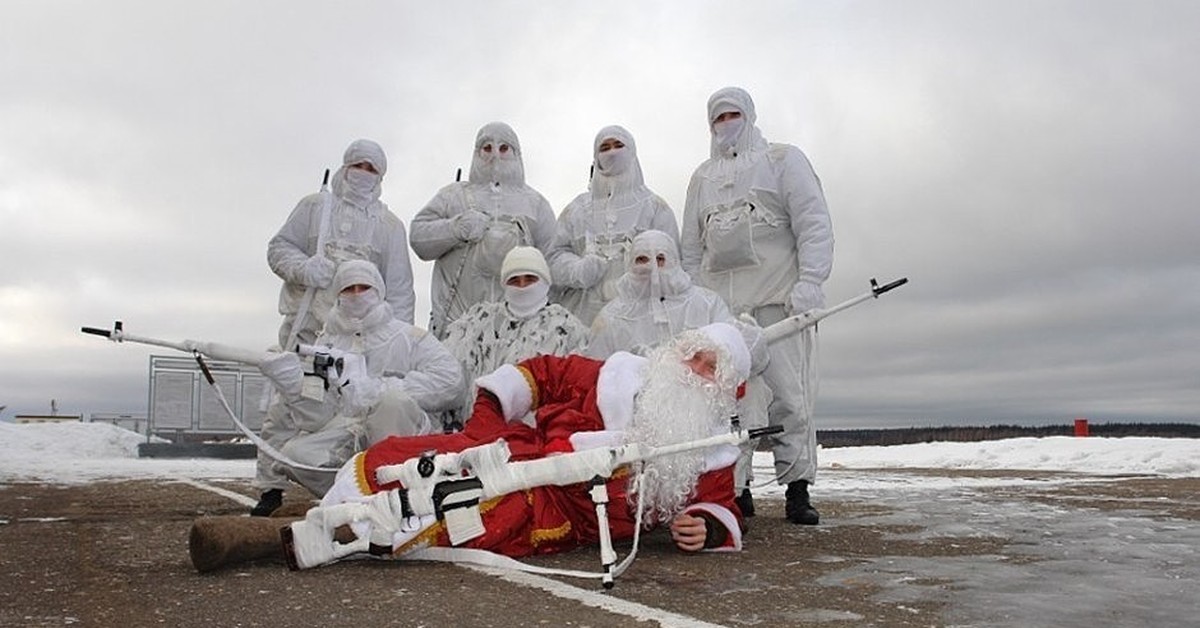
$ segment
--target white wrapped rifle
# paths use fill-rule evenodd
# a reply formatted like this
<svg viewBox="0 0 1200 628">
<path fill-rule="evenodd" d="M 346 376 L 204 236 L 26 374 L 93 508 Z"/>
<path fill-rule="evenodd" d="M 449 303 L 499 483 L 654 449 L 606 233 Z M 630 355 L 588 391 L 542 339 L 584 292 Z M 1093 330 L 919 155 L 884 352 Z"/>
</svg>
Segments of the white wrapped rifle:
<svg viewBox="0 0 1200 628">
<path fill-rule="evenodd" d="M 867 292 L 828 308 L 818 308 L 794 315 L 768 326 L 763 331 L 763 339 L 771 343 L 815 325 L 825 318 L 883 294 L 907 283 L 908 278 L 901 278 L 880 287 L 873 277 L 870 281 L 871 289 Z"/>
<path fill-rule="evenodd" d="M 272 356 L 269 352 L 246 349 L 217 343 L 191 340 L 171 341 L 134 335 L 124 332 L 122 321 L 115 321 L 112 330 L 89 327 L 81 327 L 83 333 L 102 336 L 118 343 L 127 342 L 170 348 L 187 353 L 203 355 L 213 359 L 232 361 L 257 367 L 264 360 Z"/>
<path fill-rule="evenodd" d="M 602 572 L 553 572 L 578 577 L 600 577 L 605 588 L 612 588 L 614 579 L 633 561 L 633 552 L 618 567 L 608 530 L 606 481 L 620 467 L 639 464 L 666 456 L 721 445 L 740 445 L 758 437 L 781 432 L 783 427 L 771 426 L 748 430 L 740 430 L 683 443 L 658 447 L 633 443 L 560 454 L 533 460 L 510 462 L 508 446 L 503 440 L 454 453 L 428 454 L 376 469 L 376 480 L 380 485 L 399 482 L 403 487 L 379 492 L 364 501 L 311 508 L 305 519 L 281 530 L 290 569 L 306 569 L 364 552 L 379 555 L 390 553 L 396 532 L 411 532 L 434 518 L 444 522 L 452 545 L 459 545 L 485 533 L 479 509 L 481 503 L 500 496 L 541 486 L 565 486 L 590 482 L 590 494 L 596 506 L 600 536 Z M 333 540 L 337 527 L 363 521 L 370 524 L 370 535 L 346 544 Z M 453 549 L 439 548 L 432 555 L 472 561 L 481 554 L 495 556 L 473 550 L 457 550 L 470 553 L 450 554 Z M 518 568 L 521 564 L 511 560 L 502 566 Z M 641 511 L 639 499 L 637 530 L 641 530 Z"/>
<path fill-rule="evenodd" d="M 331 170 L 325 169 L 321 186 L 318 193 L 321 198 L 321 214 L 318 229 L 316 249 L 315 255 L 323 255 L 328 235 L 332 210 L 333 198 L 328 185 Z M 283 346 L 288 347 L 295 343 L 307 317 L 314 299 L 316 290 L 315 286 L 308 286 L 300 302 L 289 332 L 288 338 Z"/>
<path fill-rule="evenodd" d="M 257 367 L 265 360 L 277 354 L 272 352 L 253 350 L 212 342 L 191 340 L 173 341 L 135 335 L 124 332 L 122 321 L 116 321 L 111 330 L 82 326 L 81 332 L 105 337 L 117 343 L 126 342 L 169 348 L 192 354 L 205 356 L 212 359 L 236 362 Z M 356 373 L 356 369 L 365 368 L 365 362 L 359 364 L 362 355 L 319 345 L 298 344 L 295 351 L 300 357 L 313 358 L 313 374 L 319 375 L 335 385 Z M 206 364 L 199 360 L 202 369 L 211 384 L 212 379 Z"/>
<path fill-rule="evenodd" d="M 218 400 L 232 421 L 247 438 L 270 457 L 291 467 L 312 471 L 336 473 L 336 468 L 310 466 L 295 462 L 262 439 L 245 425 L 233 410 L 222 392 L 203 357 L 219 360 L 231 361 L 257 367 L 265 360 L 277 354 L 271 352 L 252 350 L 218 343 L 191 340 L 171 341 L 129 334 L 125 332 L 121 321 L 115 321 L 112 330 L 84 326 L 80 329 L 83 333 L 105 337 L 116 343 L 128 342 L 168 348 L 192 354 L 207 381 L 216 393 Z M 331 364 L 334 358 L 328 357 Z M 337 359 L 341 360 L 343 356 L 339 355 Z"/>
</svg>

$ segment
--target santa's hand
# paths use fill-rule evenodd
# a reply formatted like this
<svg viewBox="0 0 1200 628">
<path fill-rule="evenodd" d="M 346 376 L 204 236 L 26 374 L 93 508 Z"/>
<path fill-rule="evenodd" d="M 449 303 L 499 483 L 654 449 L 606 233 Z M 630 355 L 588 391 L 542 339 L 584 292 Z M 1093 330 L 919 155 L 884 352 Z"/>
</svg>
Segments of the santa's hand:
<svg viewBox="0 0 1200 628">
<path fill-rule="evenodd" d="M 670 529 L 672 540 L 679 549 L 686 552 L 696 552 L 704 548 L 707 535 L 707 528 L 705 519 L 687 514 L 680 514 L 675 516 L 670 525 Z"/>
<path fill-rule="evenodd" d="M 336 265 L 333 261 L 321 255 L 314 255 L 304 262 L 300 273 L 301 277 L 301 281 L 304 285 L 319 288 L 327 287 L 331 283 L 335 273 Z"/>
<path fill-rule="evenodd" d="M 818 308 L 823 308 L 825 303 L 823 291 L 819 284 L 801 280 L 794 285 L 790 296 L 790 305 L 792 310 L 792 314 L 800 314 Z"/>
<path fill-rule="evenodd" d="M 452 219 L 452 227 L 455 237 L 464 242 L 474 242 L 480 240 L 486 231 L 490 221 L 488 216 L 479 211 L 472 209 L 468 209 Z"/>
<path fill-rule="evenodd" d="M 301 392 L 304 373 L 302 365 L 297 354 L 290 352 L 283 352 L 274 355 L 262 361 L 259 365 L 260 372 L 269 379 L 286 399 L 293 400 L 299 397 Z"/>
<path fill-rule="evenodd" d="M 383 381 L 379 378 L 363 376 L 352 379 L 340 389 L 342 397 L 342 414 L 349 416 L 363 416 L 373 408 L 380 400 L 383 390 Z"/>
</svg>

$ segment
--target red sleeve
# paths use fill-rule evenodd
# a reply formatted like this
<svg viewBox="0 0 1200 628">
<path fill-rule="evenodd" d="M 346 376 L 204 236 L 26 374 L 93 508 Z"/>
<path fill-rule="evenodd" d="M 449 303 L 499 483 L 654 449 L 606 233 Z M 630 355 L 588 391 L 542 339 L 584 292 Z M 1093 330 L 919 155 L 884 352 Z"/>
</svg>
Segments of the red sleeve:
<svg viewBox="0 0 1200 628">
<path fill-rule="evenodd" d="M 602 361 L 575 355 L 563 357 L 544 355 L 521 362 L 516 366 L 528 374 L 527 380 L 533 388 L 534 406 L 539 426 L 537 432 L 521 422 L 508 422 L 498 399 L 492 393 L 480 389 L 471 416 L 460 433 L 417 436 L 390 437 L 367 449 L 364 460 L 364 473 L 371 492 L 380 490 L 374 479 L 374 470 L 380 466 L 398 464 L 432 450 L 441 453 L 457 451 L 505 438 L 514 461 L 542 456 L 545 441 L 564 438 L 564 434 L 583 429 L 599 429 L 595 426 L 601 423 L 597 413 L 579 411 L 589 398 L 594 404 L 595 384 Z"/>
<path fill-rule="evenodd" d="M 740 512 L 735 505 L 734 496 L 733 466 L 728 466 L 703 473 L 697 481 L 695 496 L 692 501 L 709 503 L 719 505 L 736 512 Z M 738 520 L 740 525 L 743 519 L 739 516 Z"/>
<path fill-rule="evenodd" d="M 470 418 L 466 421 L 463 431 L 470 439 L 480 442 L 491 442 L 505 429 L 506 423 L 500 403 L 494 395 L 485 389 L 478 389 L 475 401 Z"/>
<path fill-rule="evenodd" d="M 742 536 L 745 526 L 740 510 L 735 506 L 734 495 L 733 467 L 729 466 L 702 474 L 698 480 L 694 499 L 684 512 L 698 516 L 703 513 L 709 525 L 723 525 L 728 532 L 722 545 L 714 548 L 706 548 L 706 551 L 739 551 L 742 546 Z"/>
<path fill-rule="evenodd" d="M 534 394 L 534 408 L 537 424 L 536 430 L 542 442 L 541 448 L 552 450 L 570 450 L 569 442 L 572 434 L 604 429 L 604 423 L 599 410 L 596 406 L 596 384 L 603 361 L 576 355 L 562 357 L 545 355 L 522 362 L 518 366 L 526 371 L 536 386 Z"/>
<path fill-rule="evenodd" d="M 603 361 L 577 355 L 560 356 L 540 355 L 521 362 L 517 366 L 527 371 L 535 387 L 534 394 L 534 409 L 549 405 L 574 402 L 583 398 L 594 391 Z"/>
</svg>

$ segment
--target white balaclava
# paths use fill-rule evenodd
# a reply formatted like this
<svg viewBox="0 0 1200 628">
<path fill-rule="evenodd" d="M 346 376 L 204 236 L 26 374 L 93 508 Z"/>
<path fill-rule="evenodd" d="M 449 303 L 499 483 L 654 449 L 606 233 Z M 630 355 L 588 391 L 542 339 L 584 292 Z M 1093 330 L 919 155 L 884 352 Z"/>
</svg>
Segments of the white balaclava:
<svg viewBox="0 0 1200 628">
<path fill-rule="evenodd" d="M 752 151 L 765 149 L 767 145 L 755 123 L 756 115 L 754 103 L 750 96 L 745 90 L 735 87 L 728 87 L 717 91 L 709 99 L 707 107 L 709 129 L 711 133 L 710 156 L 713 158 L 732 157 Z M 734 111 L 741 113 L 741 117 L 736 119 L 714 124 L 714 120 L 721 114 Z"/>
<path fill-rule="evenodd" d="M 335 274 L 332 286 L 338 295 L 335 315 L 347 321 L 365 320 L 384 303 L 385 293 L 385 285 L 381 275 L 373 263 L 363 260 L 349 260 L 340 264 Z M 371 289 L 357 293 L 342 293 L 347 287 L 360 284 L 370 286 Z"/>
<path fill-rule="evenodd" d="M 683 293 L 691 287 L 691 279 L 681 267 L 677 242 L 669 235 L 659 230 L 647 230 L 637 235 L 632 241 L 627 272 L 617 281 L 617 290 L 620 297 L 631 300 L 649 300 L 656 319 L 665 318 L 665 313 L 662 306 L 663 300 Z M 665 260 L 661 268 L 657 262 L 661 256 Z"/>
<path fill-rule="evenodd" d="M 482 127 L 477 134 L 475 150 L 469 175 L 469 182 L 479 184 L 500 184 L 508 186 L 518 186 L 524 184 L 524 171 L 519 141 L 515 131 L 505 123 L 493 122 Z"/>
<path fill-rule="evenodd" d="M 631 134 L 621 126 L 613 125 L 602 128 L 594 139 L 593 152 L 593 170 L 591 186 L 592 197 L 598 199 L 617 195 L 639 189 L 644 187 L 644 180 L 637 154 L 635 141 Z M 602 153 L 599 148 L 603 142 L 610 139 L 617 139 L 625 146 L 618 149 L 611 149 Z"/>
<path fill-rule="evenodd" d="M 501 270 L 501 278 L 504 283 L 505 301 L 510 312 L 518 318 L 523 319 L 528 318 L 546 306 L 551 282 L 551 274 L 542 252 L 535 247 L 519 246 L 514 248 L 505 256 Z M 518 275 L 533 275 L 539 278 L 538 282 L 522 287 L 506 285 L 508 280 Z"/>
<path fill-rule="evenodd" d="M 331 186 L 335 196 L 356 207 L 364 209 L 379 199 L 382 191 L 381 180 L 387 169 L 386 155 L 379 144 L 370 140 L 361 139 L 352 142 L 343 154 L 343 164 L 333 176 Z M 379 172 L 377 174 L 348 166 L 365 162 L 370 164 Z"/>
</svg>

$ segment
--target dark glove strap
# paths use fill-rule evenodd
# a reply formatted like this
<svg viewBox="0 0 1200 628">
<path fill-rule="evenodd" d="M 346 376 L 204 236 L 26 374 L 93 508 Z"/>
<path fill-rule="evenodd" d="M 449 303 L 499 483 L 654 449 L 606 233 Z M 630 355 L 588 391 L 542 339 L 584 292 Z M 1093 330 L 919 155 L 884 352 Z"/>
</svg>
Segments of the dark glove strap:
<svg viewBox="0 0 1200 628">
<path fill-rule="evenodd" d="M 693 516 L 697 516 L 705 521 L 706 533 L 704 544 L 704 549 L 710 549 L 724 546 L 728 540 L 729 532 L 725 526 L 713 516 L 705 512 L 696 512 Z"/>
</svg>

